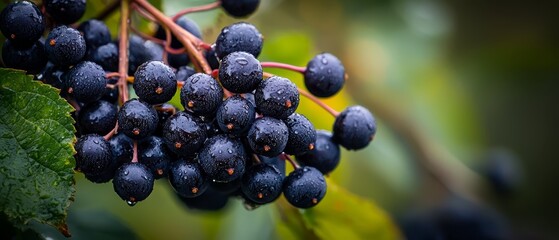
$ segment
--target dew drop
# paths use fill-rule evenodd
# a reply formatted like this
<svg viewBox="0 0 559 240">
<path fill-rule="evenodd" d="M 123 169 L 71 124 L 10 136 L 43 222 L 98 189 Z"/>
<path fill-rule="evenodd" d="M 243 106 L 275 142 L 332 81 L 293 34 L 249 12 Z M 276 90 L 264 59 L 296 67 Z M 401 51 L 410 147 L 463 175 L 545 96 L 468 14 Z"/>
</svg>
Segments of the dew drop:
<svg viewBox="0 0 559 240">
<path fill-rule="evenodd" d="M 127 200 L 126 203 L 131 207 L 135 206 L 137 202 L 133 201 L 131 201 Z"/>
</svg>

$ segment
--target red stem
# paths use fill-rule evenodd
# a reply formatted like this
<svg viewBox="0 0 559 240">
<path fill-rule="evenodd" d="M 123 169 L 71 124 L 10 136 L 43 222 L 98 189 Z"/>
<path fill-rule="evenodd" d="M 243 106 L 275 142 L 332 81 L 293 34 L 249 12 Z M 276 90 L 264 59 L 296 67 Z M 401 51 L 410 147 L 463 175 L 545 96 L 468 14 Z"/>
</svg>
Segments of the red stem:
<svg viewBox="0 0 559 240">
<path fill-rule="evenodd" d="M 118 130 L 118 121 L 115 125 L 115 127 L 107 134 L 103 137 L 106 140 L 108 140 L 114 136 Z"/>
<path fill-rule="evenodd" d="M 292 165 L 294 169 L 297 169 L 301 167 L 292 159 L 291 158 L 288 154 L 282 153 L 280 156 L 280 158 L 287 161 Z"/>
<path fill-rule="evenodd" d="M 216 2 L 200 6 L 184 9 L 180 11 L 172 17 L 172 20 L 175 22 L 182 16 L 186 14 L 211 10 L 217 8 L 221 5 L 221 1 L 216 1 Z"/>
<path fill-rule="evenodd" d="M 138 161 L 138 147 L 137 140 L 133 140 L 133 156 L 131 162 L 133 163 L 137 163 Z"/>
<path fill-rule="evenodd" d="M 121 104 L 124 104 L 129 99 L 127 79 L 128 65 L 128 41 L 129 19 L 130 13 L 129 4 L 130 4 L 129 0 L 122 0 L 121 5 L 121 13 L 119 47 L 119 81 L 118 79 L 119 92 Z"/>
<path fill-rule="evenodd" d="M 306 71 L 306 67 L 301 67 L 283 63 L 275 62 L 261 62 L 261 66 L 264 68 L 278 68 L 285 69 L 301 73 L 303 73 Z"/>
<path fill-rule="evenodd" d="M 325 103 L 313 95 L 305 91 L 300 88 L 298 88 L 299 93 L 304 96 L 310 100 L 314 102 L 321 107 L 331 114 L 332 116 L 337 117 L 339 114 L 339 112 L 335 110 Z"/>
</svg>

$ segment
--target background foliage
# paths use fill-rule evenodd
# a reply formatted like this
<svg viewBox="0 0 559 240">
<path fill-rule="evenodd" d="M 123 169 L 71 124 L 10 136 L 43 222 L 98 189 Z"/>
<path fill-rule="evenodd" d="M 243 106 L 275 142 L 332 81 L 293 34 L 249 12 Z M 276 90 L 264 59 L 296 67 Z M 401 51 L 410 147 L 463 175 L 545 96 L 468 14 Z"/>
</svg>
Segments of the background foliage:
<svg viewBox="0 0 559 240">
<path fill-rule="evenodd" d="M 313 210 L 302 212 L 289 207 L 282 201 L 247 212 L 240 201 L 231 200 L 226 210 L 215 213 L 196 212 L 183 207 L 166 182 L 158 181 L 151 197 L 131 209 L 114 194 L 111 184 L 98 185 L 89 182 L 77 173 L 75 201 L 70 208 L 69 224 L 76 238 L 96 238 L 91 232 L 104 232 L 116 238 L 217 239 L 308 238 L 363 235 L 383 236 L 387 239 L 398 238 L 399 233 L 391 221 L 413 210 L 437 205 L 446 199 L 447 193 L 422 166 L 421 157 L 410 140 L 409 132 L 402 131 L 400 119 L 440 156 L 438 163 L 484 204 L 497 210 L 505 217 L 510 228 L 525 235 L 551 238 L 559 236 L 556 214 L 559 210 L 555 200 L 559 191 L 555 186 L 559 154 L 556 150 L 559 116 L 557 105 L 559 98 L 559 36 L 553 3 L 529 3 L 513 1 L 502 4 L 482 1 L 398 0 L 362 1 L 310 0 L 304 1 L 288 0 L 279 1 L 263 0 L 259 11 L 247 20 L 257 26 L 265 36 L 264 50 L 260 60 L 284 62 L 303 66 L 316 52 L 329 51 L 340 57 L 350 76 L 344 92 L 326 102 L 339 111 L 351 104 L 364 104 L 379 118 L 379 131 L 372 144 L 365 150 L 356 152 L 344 151 L 341 165 L 329 178 L 329 191 L 323 203 Z M 495 149 L 502 149 L 515 155 L 522 172 L 521 183 L 510 196 L 495 195 L 480 174 L 487 155 Z M 189 15 L 204 28 L 204 40 L 212 43 L 221 27 L 236 21 L 216 11 Z M 303 99 L 299 108 L 319 129 L 330 129 L 334 120 L 313 104 Z M 189 5 L 200 5 L 211 1 L 163 1 L 161 6 L 169 15 Z M 61 235 L 34 222 L 32 227 L 57 240 Z M 279 70 L 275 72 L 301 84 L 303 78 L 297 74 Z M 91 222 L 91 215 L 116 223 Z M 87 16 L 93 12 L 104 4 L 91 4 Z M 142 30 L 154 30 L 153 25 L 143 24 Z M 339 202 L 348 208 L 335 209 Z M 109 24 L 115 33 L 117 24 Z"/>
</svg>

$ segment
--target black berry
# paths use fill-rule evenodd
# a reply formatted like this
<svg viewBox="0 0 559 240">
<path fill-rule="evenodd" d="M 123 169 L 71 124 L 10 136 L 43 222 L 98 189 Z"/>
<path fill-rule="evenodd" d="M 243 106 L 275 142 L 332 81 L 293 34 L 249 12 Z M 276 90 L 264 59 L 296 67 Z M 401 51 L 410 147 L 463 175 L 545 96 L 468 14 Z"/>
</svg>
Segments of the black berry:
<svg viewBox="0 0 559 240">
<path fill-rule="evenodd" d="M 47 13 L 59 24 L 71 24 L 77 21 L 84 15 L 86 8 L 86 0 L 46 0 L 42 3 L 44 3 Z"/>
<path fill-rule="evenodd" d="M 122 132 L 132 139 L 140 139 L 146 137 L 150 135 L 156 130 L 158 122 L 158 117 L 156 112 L 154 108 L 145 102 L 138 99 L 131 99 L 123 104 L 119 111 L 118 116 L 119 132 Z"/>
<path fill-rule="evenodd" d="M 155 179 L 158 179 L 167 176 L 169 166 L 171 161 L 173 157 L 171 153 L 167 148 L 164 143 L 162 139 L 156 136 L 150 136 L 140 140 L 138 143 L 138 161 L 148 167 L 152 173 Z"/>
<path fill-rule="evenodd" d="M 376 132 L 376 121 L 372 114 L 365 108 L 361 106 L 352 106 L 347 108 L 337 116 L 333 128 L 333 140 L 349 150 L 355 150 L 364 148 L 372 141 Z"/>
<path fill-rule="evenodd" d="M 81 23 L 77 30 L 82 33 L 88 49 L 94 49 L 98 47 L 110 43 L 111 39 L 109 28 L 101 21 L 95 19 L 91 19 L 82 23 Z"/>
<path fill-rule="evenodd" d="M 100 100 L 100 101 L 93 102 L 86 105 L 80 109 L 78 117 L 78 122 L 80 126 L 80 130 L 84 133 L 96 133 L 102 135 L 109 133 L 115 126 L 117 119 L 117 113 L 118 111 L 116 105 L 109 103 L 110 102 Z"/>
<path fill-rule="evenodd" d="M 288 129 L 284 122 L 280 120 L 270 117 L 263 117 L 255 120 L 248 132 L 247 139 L 251 149 L 257 154 L 266 156 L 270 157 L 274 157 L 280 154 L 284 149 L 287 143 L 288 139 Z"/>
<path fill-rule="evenodd" d="M 120 165 L 131 162 L 131 161 L 133 157 L 133 140 L 124 134 L 123 133 L 119 133 L 117 134 L 112 136 L 110 140 L 109 139 L 109 143 L 111 146 L 112 150 L 112 154 L 114 158 Z"/>
<path fill-rule="evenodd" d="M 239 136 L 245 135 L 248 130 L 253 123 L 255 119 L 255 106 L 246 99 L 239 95 L 233 95 L 222 102 L 222 103 L 217 110 L 216 116 L 216 120 L 220 129 L 224 132 L 229 134 L 233 134 Z"/>
<path fill-rule="evenodd" d="M 230 138 L 225 135 L 217 135 L 207 140 L 200 152 L 198 158 L 203 170 L 213 181 L 220 182 L 230 182 L 242 176 L 245 170 L 245 165 L 248 158 L 247 154 L 240 140 L 236 138 Z"/>
<path fill-rule="evenodd" d="M 263 163 L 261 164 L 253 165 L 246 171 L 242 178 L 241 190 L 243 191 L 244 195 L 252 201 L 258 204 L 264 204 L 272 202 L 280 196 L 282 192 L 283 176 L 280 171 L 273 166 Z"/>
<path fill-rule="evenodd" d="M 245 17 L 253 13 L 258 7 L 259 6 L 260 0 L 222 0 L 221 3 L 222 8 L 230 15 L 234 17 Z"/>
<path fill-rule="evenodd" d="M 318 97 L 330 97 L 337 93 L 343 87 L 345 80 L 345 70 L 340 60 L 330 53 L 323 53 L 317 55 L 308 62 L 306 70 L 304 73 L 304 79 L 305 85 L 309 92 Z"/>
<path fill-rule="evenodd" d="M 289 134 L 288 141 L 286 146 L 284 152 L 291 155 L 301 154 L 315 148 L 316 135 L 316 131 L 313 124 L 304 116 L 298 113 L 294 113 L 287 118 L 285 122 L 288 128 Z"/>
<path fill-rule="evenodd" d="M 6 67 L 24 70 L 31 74 L 36 74 L 40 72 L 46 65 L 48 59 L 44 51 L 44 45 L 40 41 L 36 41 L 31 47 L 27 48 L 19 48 L 15 46 L 12 41 L 7 39 L 2 47 L 2 58 L 3 62 Z"/>
<path fill-rule="evenodd" d="M 171 164 L 169 171 L 169 181 L 171 185 L 178 194 L 183 197 L 187 198 L 191 198 L 196 197 L 201 195 L 205 192 L 209 185 L 200 166 L 197 162 L 191 162 L 183 160 L 179 160 Z"/>
<path fill-rule="evenodd" d="M 334 170 L 337 166 L 340 160 L 340 148 L 337 143 L 333 142 L 331 133 L 323 130 L 318 130 L 316 133 L 316 141 L 313 149 L 302 154 L 296 155 L 296 158 L 299 163 L 305 166 L 309 166 L 314 167 L 319 170 L 323 174 L 327 174 Z"/>
<path fill-rule="evenodd" d="M 110 167 L 113 158 L 110 145 L 102 136 L 95 134 L 88 134 L 90 135 L 85 135 L 79 138 L 74 146 L 76 151 L 75 157 L 76 161 L 76 170 L 84 173 L 90 175 L 98 175 L 104 172 L 108 168 Z"/>
<path fill-rule="evenodd" d="M 113 179 L 113 184 L 114 190 L 122 199 L 126 201 L 128 205 L 132 206 L 136 204 L 136 203 L 145 199 L 150 195 L 153 189 L 154 181 L 153 175 L 149 169 L 144 165 L 140 163 L 127 163 L 118 168 Z"/>
<path fill-rule="evenodd" d="M 170 117 L 163 126 L 163 136 L 167 147 L 178 155 L 183 156 L 195 155 L 196 153 L 202 146 L 207 137 L 206 126 L 196 117 L 186 112 L 181 111 Z"/>
<path fill-rule="evenodd" d="M 43 15 L 37 6 L 33 2 L 27 1 L 15 1 L 4 8 L 0 14 L 0 29 L 5 38 L 13 41 L 13 44 L 20 48 L 29 48 L 41 37 L 45 29 L 45 20 Z"/>
<path fill-rule="evenodd" d="M 235 52 L 239 51 L 243 51 L 251 54 L 255 57 L 258 57 L 262 49 L 263 41 L 263 37 L 254 25 L 244 22 L 239 22 L 225 27 L 222 29 L 220 34 L 219 34 L 215 43 L 215 51 L 219 59 L 222 59 L 229 54 Z"/>
<path fill-rule="evenodd" d="M 289 116 L 294 113 L 298 106 L 299 102 L 299 93 L 296 85 L 288 79 L 282 77 L 274 76 L 261 82 L 259 86 L 256 89 L 255 95 L 256 106 L 263 115 L 281 119 L 285 119 Z"/>
<path fill-rule="evenodd" d="M 208 115 L 214 113 L 223 100 L 223 91 L 218 82 L 208 74 L 201 73 L 197 73 L 189 77 L 185 82 L 180 94 L 181 103 L 185 109 L 192 112 L 197 115 Z"/>
<path fill-rule="evenodd" d="M 45 51 L 50 61 L 51 61 L 56 65 L 64 66 L 68 66 L 73 65 L 77 63 L 85 56 L 86 52 L 86 44 L 84 39 L 82 35 L 77 30 L 61 25 L 62 26 L 55 27 L 48 35 L 45 42 Z"/>
<path fill-rule="evenodd" d="M 102 97 L 106 90 L 107 80 L 105 77 L 105 73 L 101 67 L 95 63 L 87 61 L 83 61 L 73 67 L 63 76 L 66 82 L 67 88 L 67 92 L 73 95 L 78 102 L 87 103 L 99 100 Z"/>
<path fill-rule="evenodd" d="M 105 71 L 114 72 L 118 72 L 118 47 L 112 42 L 98 47 L 92 51 L 90 56 L 90 60 L 100 65 Z"/>
<path fill-rule="evenodd" d="M 234 52 L 224 57 L 219 68 L 219 78 L 224 88 L 234 93 L 245 93 L 252 92 L 262 81 L 263 71 L 259 61 L 251 54 L 244 52 Z"/>
<path fill-rule="evenodd" d="M 198 196 L 194 198 L 189 198 L 183 197 L 178 194 L 176 194 L 182 203 L 189 209 L 195 210 L 212 211 L 217 211 L 223 209 L 228 204 L 229 196 L 216 190 L 211 187 L 209 187 L 205 192 Z"/>
<path fill-rule="evenodd" d="M 150 104 L 160 104 L 169 101 L 174 95 L 177 89 L 177 84 L 174 72 L 170 67 L 159 61 L 149 61 L 139 66 L 134 75 L 135 79 L 133 85 L 135 91 L 139 98 Z"/>
<path fill-rule="evenodd" d="M 178 82 L 182 81 L 183 82 L 191 76 L 197 73 L 195 69 L 189 66 L 180 66 L 182 67 L 178 68 L 175 74 L 176 74 L 176 78 Z"/>
<path fill-rule="evenodd" d="M 322 173 L 315 168 L 306 166 L 294 170 L 285 178 L 283 186 L 283 192 L 285 197 L 289 203 L 298 208 L 309 208 L 314 206 L 322 200 L 326 193 L 326 183 Z"/>
</svg>

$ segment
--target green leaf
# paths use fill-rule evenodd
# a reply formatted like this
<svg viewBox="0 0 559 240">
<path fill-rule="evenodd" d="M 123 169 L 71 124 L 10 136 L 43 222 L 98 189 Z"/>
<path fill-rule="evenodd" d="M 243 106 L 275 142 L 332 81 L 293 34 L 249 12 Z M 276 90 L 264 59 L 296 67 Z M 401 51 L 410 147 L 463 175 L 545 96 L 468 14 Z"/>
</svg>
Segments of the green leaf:
<svg viewBox="0 0 559 240">
<path fill-rule="evenodd" d="M 0 69 L 0 197 L 0 209 L 16 227 L 22 227 L 32 219 L 57 227 L 62 232 L 67 231 L 65 220 L 67 210 L 73 197 L 74 189 L 73 168 L 75 164 L 73 156 L 74 150 L 72 145 L 75 140 L 73 122 L 70 112 L 74 110 L 67 102 L 60 98 L 56 89 L 34 80 L 23 72 L 7 69 Z"/>
<path fill-rule="evenodd" d="M 280 209 L 285 223 L 291 223 L 297 236 L 307 236 L 311 238 L 328 239 L 375 239 L 380 240 L 401 239 L 400 233 L 392 221 L 388 214 L 371 202 L 351 193 L 327 179 L 327 184 L 328 188 L 325 198 L 315 207 L 309 209 L 297 211 L 291 210 L 282 203 L 283 199 L 280 203 Z M 285 227 L 280 226 L 279 231 L 286 237 Z M 302 228 L 301 225 L 305 225 L 306 229 Z"/>
</svg>

